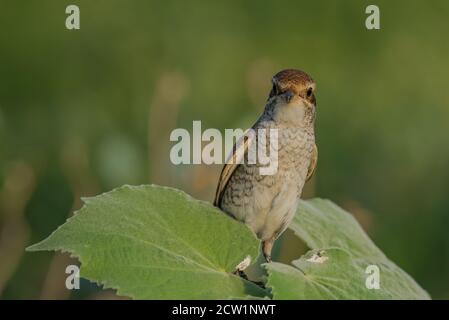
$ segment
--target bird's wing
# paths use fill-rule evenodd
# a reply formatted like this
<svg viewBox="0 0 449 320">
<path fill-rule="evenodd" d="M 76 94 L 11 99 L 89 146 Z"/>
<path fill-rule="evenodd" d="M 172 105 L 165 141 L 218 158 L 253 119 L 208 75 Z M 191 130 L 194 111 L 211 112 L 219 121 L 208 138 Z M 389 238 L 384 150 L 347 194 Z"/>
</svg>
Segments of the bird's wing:
<svg viewBox="0 0 449 320">
<path fill-rule="evenodd" d="M 233 148 L 231 153 L 228 157 L 224 166 L 221 172 L 218 185 L 216 191 L 214 202 L 214 206 L 219 207 L 226 187 L 232 175 L 242 161 L 246 154 L 249 146 L 254 139 L 253 135 L 247 135 L 247 130 L 242 137 L 233 145 Z"/>
<path fill-rule="evenodd" d="M 318 157 L 318 149 L 316 145 L 315 143 L 313 148 L 311 160 L 308 170 L 306 181 L 310 180 L 314 173 L 317 165 Z"/>
</svg>

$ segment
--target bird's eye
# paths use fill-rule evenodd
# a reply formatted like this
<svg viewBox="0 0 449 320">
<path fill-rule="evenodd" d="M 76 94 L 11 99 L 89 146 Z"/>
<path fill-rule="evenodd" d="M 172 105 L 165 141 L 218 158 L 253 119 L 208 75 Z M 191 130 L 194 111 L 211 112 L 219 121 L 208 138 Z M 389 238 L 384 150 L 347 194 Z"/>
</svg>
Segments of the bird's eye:
<svg viewBox="0 0 449 320">
<path fill-rule="evenodd" d="M 313 92 L 313 89 L 312 88 L 308 88 L 306 94 L 308 98 L 310 98 Z"/>
</svg>

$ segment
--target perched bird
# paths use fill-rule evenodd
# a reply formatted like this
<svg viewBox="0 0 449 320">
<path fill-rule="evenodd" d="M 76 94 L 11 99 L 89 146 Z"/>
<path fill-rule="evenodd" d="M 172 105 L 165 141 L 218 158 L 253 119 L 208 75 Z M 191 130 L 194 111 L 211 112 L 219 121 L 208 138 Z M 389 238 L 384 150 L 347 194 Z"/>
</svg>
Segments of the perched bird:
<svg viewBox="0 0 449 320">
<path fill-rule="evenodd" d="M 251 144 L 257 143 L 258 138 L 256 134 L 253 139 L 245 139 L 244 143 L 234 144 L 233 153 L 224 167 L 221 173 L 215 196 L 214 205 L 238 220 L 243 222 L 251 228 L 262 242 L 262 250 L 267 262 L 271 262 L 271 253 L 274 242 L 285 230 L 293 218 L 298 206 L 303 187 L 306 181 L 310 179 L 314 172 L 317 164 L 318 152 L 315 142 L 314 126 L 316 109 L 315 82 L 310 76 L 300 70 L 288 69 L 278 72 L 272 79 L 272 89 L 270 93 L 263 113 L 253 126 L 254 130 L 264 129 L 267 134 L 266 145 L 270 143 L 268 135 L 269 129 L 277 129 L 277 148 L 278 156 L 277 171 L 271 175 L 262 175 L 258 169 L 264 165 L 258 162 L 251 164 L 246 161 L 235 163 L 231 161 L 239 151 L 246 157 Z"/>
</svg>

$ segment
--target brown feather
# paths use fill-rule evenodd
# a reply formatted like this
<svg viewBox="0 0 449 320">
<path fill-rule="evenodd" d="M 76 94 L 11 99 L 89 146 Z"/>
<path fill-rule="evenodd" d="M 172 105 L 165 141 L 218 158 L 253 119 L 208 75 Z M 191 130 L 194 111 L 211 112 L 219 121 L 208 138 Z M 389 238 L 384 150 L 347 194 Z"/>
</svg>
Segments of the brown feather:
<svg viewBox="0 0 449 320">
<path fill-rule="evenodd" d="M 252 136 L 247 136 L 245 131 L 245 134 L 233 146 L 232 153 L 228 158 L 221 172 L 218 185 L 216 191 L 214 202 L 214 206 L 220 207 L 222 197 L 228 183 L 232 175 L 237 168 L 239 166 L 243 159 L 236 157 L 240 156 L 244 158 L 246 156 L 249 144 L 252 142 Z M 237 151 L 241 149 L 243 147 L 243 152 L 238 153 Z"/>
<path fill-rule="evenodd" d="M 314 173 L 316 169 L 318 158 L 318 149 L 316 145 L 316 143 L 312 152 L 312 156 L 310 164 L 308 170 L 307 176 L 306 178 L 306 182 L 310 180 Z"/>
</svg>

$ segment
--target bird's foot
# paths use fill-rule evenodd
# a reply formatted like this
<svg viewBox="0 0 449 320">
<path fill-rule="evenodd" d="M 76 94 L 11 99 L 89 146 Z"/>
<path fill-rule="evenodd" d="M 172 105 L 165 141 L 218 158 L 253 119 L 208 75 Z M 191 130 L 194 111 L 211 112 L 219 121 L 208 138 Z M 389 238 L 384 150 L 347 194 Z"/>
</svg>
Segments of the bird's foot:
<svg viewBox="0 0 449 320">
<path fill-rule="evenodd" d="M 268 263 L 272 261 L 271 255 L 272 249 L 273 247 L 274 239 L 270 239 L 262 242 L 262 251 L 266 260 Z"/>
</svg>

